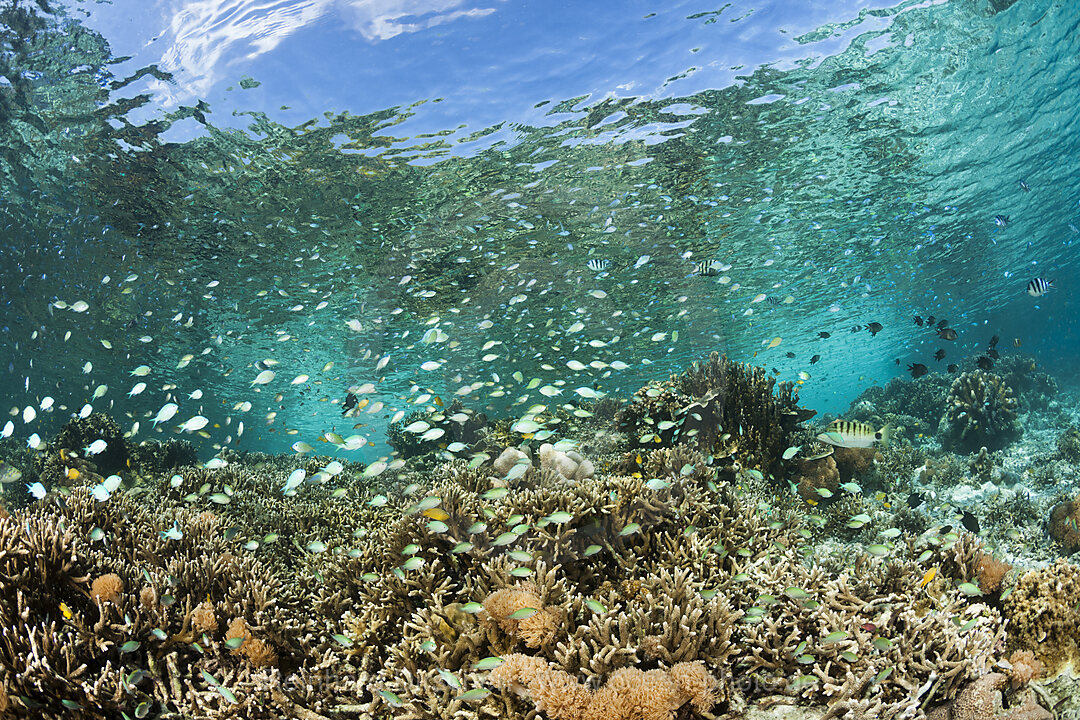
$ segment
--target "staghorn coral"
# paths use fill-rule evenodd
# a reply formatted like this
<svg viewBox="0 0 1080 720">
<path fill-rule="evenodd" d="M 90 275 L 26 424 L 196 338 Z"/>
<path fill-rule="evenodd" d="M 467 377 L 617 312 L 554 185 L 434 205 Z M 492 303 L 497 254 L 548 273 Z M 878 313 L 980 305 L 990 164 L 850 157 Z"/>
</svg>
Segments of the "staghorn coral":
<svg viewBox="0 0 1080 720">
<path fill-rule="evenodd" d="M 953 383 L 946 401 L 946 409 L 939 428 L 943 442 L 948 448 L 958 452 L 977 452 L 983 445 L 992 450 L 1001 449 L 1021 436 L 1022 431 L 1017 418 L 1017 402 L 1013 390 L 1005 384 L 1000 376 L 980 370 L 961 374 Z"/>
<path fill-rule="evenodd" d="M 581 685 L 568 673 L 552 668 L 541 659 L 519 654 L 505 656 L 503 664 L 491 672 L 488 681 L 497 688 L 529 696 L 539 710 L 554 720 L 671 720 L 679 709 L 688 703 L 700 711 L 713 707 L 715 682 L 701 663 L 678 663 L 668 671 L 625 668 L 615 671 L 599 689 L 593 692 Z"/>
</svg>

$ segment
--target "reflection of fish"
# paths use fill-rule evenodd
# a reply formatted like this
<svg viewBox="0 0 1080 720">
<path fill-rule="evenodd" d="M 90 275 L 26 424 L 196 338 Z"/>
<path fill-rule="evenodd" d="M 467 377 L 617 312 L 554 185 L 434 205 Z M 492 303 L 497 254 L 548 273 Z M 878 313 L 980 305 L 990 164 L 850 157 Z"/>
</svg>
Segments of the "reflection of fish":
<svg viewBox="0 0 1080 720">
<path fill-rule="evenodd" d="M 888 424 L 876 431 L 870 424 L 854 421 L 834 421 L 825 432 L 817 436 L 818 440 L 836 446 L 850 448 L 865 448 L 870 447 L 876 443 L 888 443 L 891 437 L 891 429 Z"/>
<path fill-rule="evenodd" d="M 587 263 L 588 269 L 597 272 L 604 272 L 610 265 L 610 260 L 605 258 L 592 258 Z"/>
<path fill-rule="evenodd" d="M 1022 179 L 1018 181 L 1019 185 L 1020 188 L 1025 192 L 1030 192 L 1030 188 L 1026 182 Z"/>
<path fill-rule="evenodd" d="M 1003 215 L 996 215 L 994 218 L 995 224 L 1001 227 L 1007 227 L 1010 219 L 1009 216 Z"/>
<path fill-rule="evenodd" d="M 831 337 L 831 334 L 825 331 L 821 331 L 818 335 L 819 338 L 824 339 Z"/>
<path fill-rule="evenodd" d="M 22 472 L 15 467 L 5 462 L 0 461 L 0 485 L 10 483 L 17 482 L 22 476 Z"/>
</svg>

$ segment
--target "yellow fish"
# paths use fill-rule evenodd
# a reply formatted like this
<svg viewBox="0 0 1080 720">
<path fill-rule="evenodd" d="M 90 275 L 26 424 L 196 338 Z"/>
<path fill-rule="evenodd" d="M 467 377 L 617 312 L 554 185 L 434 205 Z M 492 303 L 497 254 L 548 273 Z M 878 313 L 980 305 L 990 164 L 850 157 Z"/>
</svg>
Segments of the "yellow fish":
<svg viewBox="0 0 1080 720">
<path fill-rule="evenodd" d="M 936 576 L 937 568 L 935 567 L 926 572 L 919 584 L 919 588 L 923 588 L 927 586 L 934 578 Z"/>
<path fill-rule="evenodd" d="M 423 510 L 422 514 L 427 517 L 434 520 L 443 521 L 447 520 L 450 516 L 446 511 L 438 507 Z"/>
<path fill-rule="evenodd" d="M 68 606 L 64 602 L 60 602 L 59 608 L 65 620 L 72 620 L 73 614 Z"/>
</svg>

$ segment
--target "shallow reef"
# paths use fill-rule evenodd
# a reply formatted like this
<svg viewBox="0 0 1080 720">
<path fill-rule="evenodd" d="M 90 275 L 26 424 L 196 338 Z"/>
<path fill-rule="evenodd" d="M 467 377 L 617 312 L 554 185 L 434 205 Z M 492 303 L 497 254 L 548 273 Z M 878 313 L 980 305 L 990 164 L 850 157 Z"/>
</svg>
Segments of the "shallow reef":
<svg viewBox="0 0 1080 720">
<path fill-rule="evenodd" d="M 791 385 L 776 385 L 764 372 L 715 355 L 680 375 L 647 385 L 620 407 L 608 398 L 562 419 L 559 437 L 540 437 L 534 427 L 433 406 L 392 429 L 401 454 L 392 462 L 354 463 L 328 457 L 222 452 L 209 469 L 181 442 L 138 444 L 116 433 L 109 457 L 86 457 L 83 448 L 112 426 L 105 416 L 70 424 L 39 452 L 0 445 L 5 461 L 47 481 L 50 493 L 38 501 L 6 489 L 0 527 L 0 717 L 175 718 L 516 718 L 654 720 L 756 717 L 873 718 L 1044 718 L 1073 691 L 1061 674 L 1080 660 L 1080 571 L 1061 557 L 1077 549 L 1074 438 L 1043 415 L 1046 400 L 1023 402 L 1024 392 L 1044 393 L 1045 381 L 1018 391 L 1014 419 L 1026 431 L 1008 444 L 956 453 L 951 426 L 866 449 L 824 447 Z M 886 386 L 855 401 L 852 412 L 878 424 L 906 415 L 936 428 L 949 414 L 956 382 L 929 378 Z M 449 438 L 412 442 L 411 423 L 446 428 Z M 106 498 L 97 487 L 114 472 L 123 482 Z M 449 423 L 457 413 L 469 415 L 467 433 Z"/>
</svg>

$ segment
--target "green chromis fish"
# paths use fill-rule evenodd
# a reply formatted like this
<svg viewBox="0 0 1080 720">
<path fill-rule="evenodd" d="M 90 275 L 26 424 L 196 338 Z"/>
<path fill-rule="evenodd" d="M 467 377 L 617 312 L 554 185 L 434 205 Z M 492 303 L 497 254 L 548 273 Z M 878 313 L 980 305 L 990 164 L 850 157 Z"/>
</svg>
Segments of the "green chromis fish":
<svg viewBox="0 0 1080 720">
<path fill-rule="evenodd" d="M 876 430 L 870 425 L 865 423 L 852 421 L 834 421 L 825 432 L 817 436 L 818 440 L 835 446 L 849 448 L 867 448 L 879 443 L 888 444 L 891 438 L 892 431 L 889 425 L 883 426 L 880 430 Z"/>
</svg>

